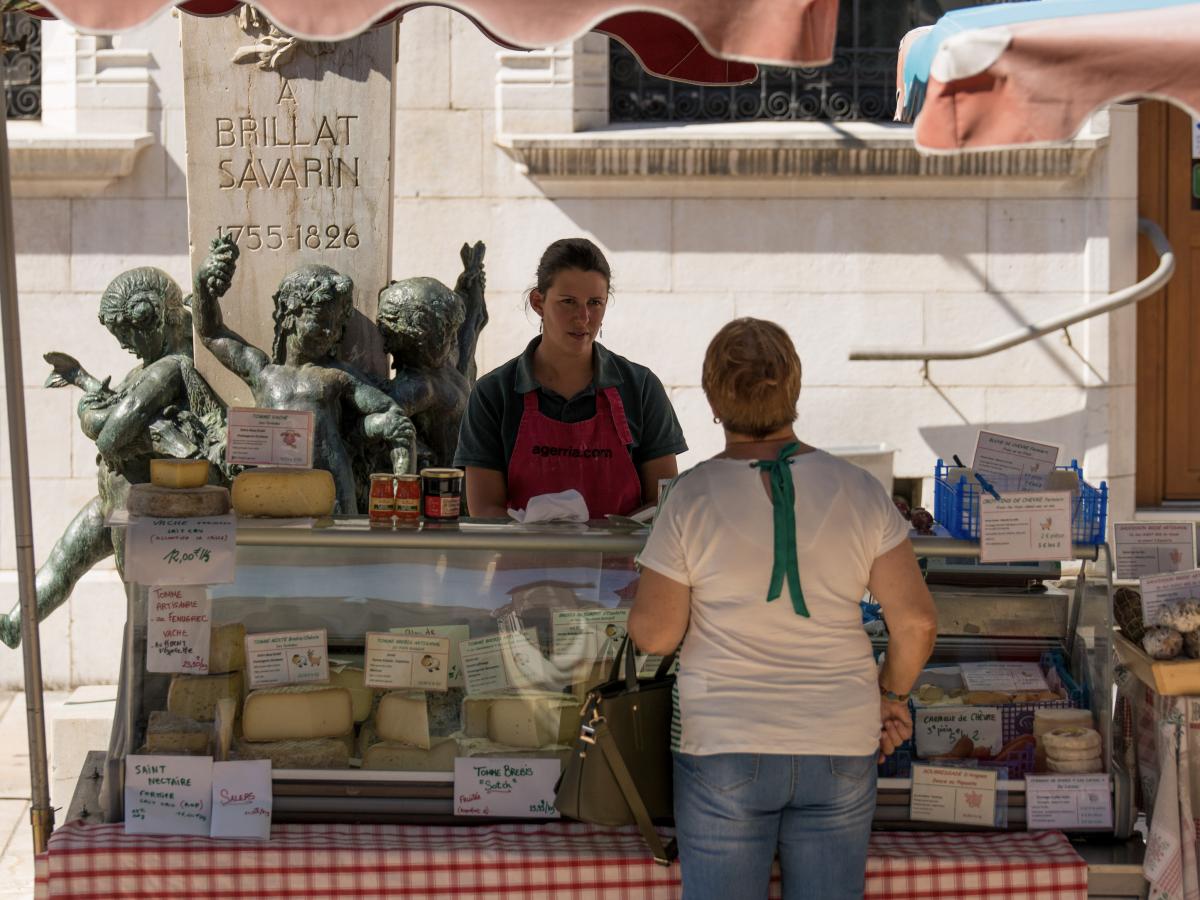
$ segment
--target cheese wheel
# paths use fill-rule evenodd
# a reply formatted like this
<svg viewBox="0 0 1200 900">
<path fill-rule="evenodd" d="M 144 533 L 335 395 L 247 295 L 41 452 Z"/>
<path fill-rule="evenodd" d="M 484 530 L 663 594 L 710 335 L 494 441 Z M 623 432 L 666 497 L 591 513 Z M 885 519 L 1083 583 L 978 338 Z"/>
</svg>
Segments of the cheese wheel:
<svg viewBox="0 0 1200 900">
<path fill-rule="evenodd" d="M 1047 708 L 1034 710 L 1033 735 L 1038 738 L 1049 732 L 1059 728 L 1068 727 L 1091 728 L 1093 720 L 1090 710 L 1074 709 Z"/>
<path fill-rule="evenodd" d="M 336 494 L 333 477 L 327 470 L 318 469 L 258 468 L 246 470 L 235 477 L 232 489 L 233 508 L 240 516 L 257 517 L 318 517 L 331 515 L 334 509 Z"/>
<path fill-rule="evenodd" d="M 132 485 L 126 500 L 126 509 L 130 515 L 164 518 L 192 518 L 224 515 L 230 508 L 230 499 L 228 489 L 214 484 L 195 488 L 177 489 L 161 487 L 151 484 L 140 483 Z"/>
<path fill-rule="evenodd" d="M 151 483 L 156 486 L 167 488 L 196 488 L 206 485 L 209 479 L 209 461 L 202 459 L 151 459 L 150 464 Z"/>
<path fill-rule="evenodd" d="M 245 639 L 246 633 L 244 625 L 240 623 L 232 623 L 212 627 L 208 663 L 209 674 L 224 673 L 245 669 Z"/>
<path fill-rule="evenodd" d="M 290 685 L 285 687 L 262 689 L 251 692 L 244 701 L 242 719 L 243 736 L 247 741 L 256 742 L 339 737 L 353 730 L 352 703 L 350 692 L 343 688 L 332 688 L 322 685 Z"/>
<path fill-rule="evenodd" d="M 146 753 L 177 753 L 201 755 L 208 755 L 213 729 L 210 724 L 183 717 L 167 711 L 156 711 L 150 713 L 146 732 L 145 747 Z"/>
<path fill-rule="evenodd" d="M 1067 774 L 1083 774 L 1098 773 L 1103 771 L 1103 763 L 1101 758 L 1097 756 L 1086 760 L 1057 760 L 1051 757 L 1047 757 L 1046 764 L 1049 771 Z"/>
<path fill-rule="evenodd" d="M 272 769 L 332 769 L 349 767 L 349 754 L 346 741 L 338 737 L 286 740 L 262 742 L 239 741 L 235 747 L 235 754 L 240 760 L 271 759 Z"/>
<path fill-rule="evenodd" d="M 1101 739 L 1099 733 L 1091 728 L 1063 727 L 1046 733 L 1041 737 L 1041 742 L 1045 749 L 1048 756 L 1054 756 L 1059 750 L 1072 751 L 1092 750 L 1098 752 L 1101 745 Z"/>
<path fill-rule="evenodd" d="M 1048 759 L 1052 759 L 1060 761 L 1074 761 L 1085 760 L 1099 757 L 1101 753 L 1099 746 L 1080 749 L 1069 749 L 1058 747 L 1052 750 L 1047 747 L 1045 755 Z"/>
<path fill-rule="evenodd" d="M 458 751 L 458 742 L 453 736 L 435 739 L 429 749 L 391 742 L 376 742 L 370 745 L 362 755 L 362 769 L 433 772 L 438 771 L 453 772 Z"/>
<path fill-rule="evenodd" d="M 494 700 L 488 708 L 487 735 L 492 742 L 508 746 L 533 749 L 550 746 L 569 744 L 577 735 L 579 727 L 579 703 L 574 697 L 558 695 L 508 696 Z"/>
</svg>

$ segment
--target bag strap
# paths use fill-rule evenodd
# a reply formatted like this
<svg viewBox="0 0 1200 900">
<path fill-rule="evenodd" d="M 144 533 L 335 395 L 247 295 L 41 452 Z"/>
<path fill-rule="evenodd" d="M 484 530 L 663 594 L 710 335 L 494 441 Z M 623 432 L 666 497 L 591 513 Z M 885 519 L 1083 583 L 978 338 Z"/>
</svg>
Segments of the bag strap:
<svg viewBox="0 0 1200 900">
<path fill-rule="evenodd" d="M 677 843 L 673 838 L 664 846 L 652 822 L 650 815 L 614 742 L 606 721 L 602 718 L 594 723 L 593 741 L 601 751 L 615 778 L 624 798 L 633 814 L 642 837 L 652 852 L 655 862 L 663 866 L 669 866 L 677 855 Z"/>
<path fill-rule="evenodd" d="M 639 687 L 637 676 L 636 655 L 636 650 L 630 637 L 626 632 L 614 658 L 609 677 L 610 682 L 624 680 L 626 689 L 630 691 L 637 691 Z"/>
</svg>

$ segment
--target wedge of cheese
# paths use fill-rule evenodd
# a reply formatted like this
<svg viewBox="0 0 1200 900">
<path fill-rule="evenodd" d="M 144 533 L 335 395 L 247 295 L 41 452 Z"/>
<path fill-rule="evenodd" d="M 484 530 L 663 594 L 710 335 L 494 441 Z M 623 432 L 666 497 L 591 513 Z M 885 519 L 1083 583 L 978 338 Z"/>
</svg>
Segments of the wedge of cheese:
<svg viewBox="0 0 1200 900">
<path fill-rule="evenodd" d="M 458 751 L 458 742 L 453 736 L 433 739 L 428 749 L 388 741 L 372 743 L 362 755 L 362 769 L 428 772 L 442 771 L 453 772 Z"/>
<path fill-rule="evenodd" d="M 375 690 L 364 685 L 364 670 L 356 667 L 346 667 L 334 672 L 332 666 L 330 670 L 329 686 L 347 689 L 351 693 L 353 718 L 355 723 L 364 722 L 370 715 L 374 704 Z"/>
<path fill-rule="evenodd" d="M 243 678 L 240 671 L 211 675 L 192 675 L 178 674 L 173 676 L 168 690 L 167 711 L 183 717 L 206 722 L 213 722 L 217 700 L 224 698 L 232 699 L 240 703 L 243 691 Z"/>
<path fill-rule="evenodd" d="M 224 673 L 245 669 L 245 626 L 240 623 L 231 623 L 212 627 L 211 634 L 208 667 L 209 674 Z"/>
<path fill-rule="evenodd" d="M 232 488 L 233 507 L 239 516 L 262 517 L 319 517 L 333 514 L 336 494 L 333 477 L 328 471 L 321 469 L 258 468 L 246 470 L 235 477 Z"/>
<path fill-rule="evenodd" d="M 228 761 L 233 743 L 235 721 L 238 708 L 237 702 L 228 698 L 223 698 L 216 703 L 213 727 L 214 736 L 213 755 L 215 761 Z"/>
<path fill-rule="evenodd" d="M 554 745 L 533 749 L 502 745 L 486 739 L 477 739 L 463 738 L 459 740 L 458 753 L 462 757 L 484 758 L 556 758 L 565 764 L 573 749 L 566 745 Z"/>
<path fill-rule="evenodd" d="M 207 460 L 187 459 L 151 459 L 150 464 L 151 483 L 156 486 L 175 489 L 198 488 L 208 483 L 210 466 Z"/>
<path fill-rule="evenodd" d="M 383 695 L 375 714 L 375 729 L 381 740 L 429 749 L 431 744 L 426 696 L 424 692 L 393 691 Z"/>
<path fill-rule="evenodd" d="M 242 718 L 243 737 L 246 741 L 259 742 L 320 738 L 338 738 L 353 730 L 352 703 L 350 692 L 343 688 L 333 688 L 322 685 L 291 685 L 283 687 L 262 689 L 251 692 L 244 702 Z"/>
<path fill-rule="evenodd" d="M 488 706 L 487 737 L 493 742 L 513 747 L 534 748 L 570 744 L 578 734 L 580 702 L 575 698 L 561 695 L 520 695 L 496 699 Z"/>
<path fill-rule="evenodd" d="M 212 724 L 183 717 L 167 711 L 152 711 L 148 720 L 145 743 L 146 753 L 177 753 L 203 755 L 208 754 L 213 733 Z"/>
<path fill-rule="evenodd" d="M 272 741 L 265 742 L 237 741 L 234 750 L 236 757 L 243 760 L 271 759 L 273 769 L 332 769 L 349 767 L 349 753 L 346 742 L 339 737 Z"/>
</svg>

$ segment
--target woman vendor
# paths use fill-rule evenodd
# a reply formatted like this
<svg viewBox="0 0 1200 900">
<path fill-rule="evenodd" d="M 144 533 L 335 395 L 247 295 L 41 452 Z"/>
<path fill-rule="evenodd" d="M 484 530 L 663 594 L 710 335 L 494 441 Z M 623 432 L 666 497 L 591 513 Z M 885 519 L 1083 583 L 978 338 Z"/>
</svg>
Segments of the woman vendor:
<svg viewBox="0 0 1200 900">
<path fill-rule="evenodd" d="M 678 421 L 660 380 L 647 368 L 610 352 L 598 342 L 610 292 L 610 268 L 600 248 L 585 238 L 554 241 L 542 255 L 528 303 L 541 320 L 540 332 L 520 355 L 479 379 L 472 392 L 461 427 L 454 465 L 466 468 L 467 505 L 472 516 L 504 517 L 508 508 L 524 509 L 531 497 L 575 488 L 585 497 L 590 519 L 612 514 L 628 515 L 641 506 L 656 502 L 658 481 L 677 475 L 676 455 L 687 449 Z"/>
</svg>

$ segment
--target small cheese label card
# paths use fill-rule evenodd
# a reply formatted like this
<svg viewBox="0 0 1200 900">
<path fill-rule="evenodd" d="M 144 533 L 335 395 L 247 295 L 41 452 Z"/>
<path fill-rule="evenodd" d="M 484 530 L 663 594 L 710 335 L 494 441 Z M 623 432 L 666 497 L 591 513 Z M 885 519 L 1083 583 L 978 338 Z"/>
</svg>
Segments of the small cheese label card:
<svg viewBox="0 0 1200 900">
<path fill-rule="evenodd" d="M 164 755 L 131 755 L 126 757 L 124 800 L 126 832 L 132 834 L 152 834 L 209 835 L 212 800 L 213 761 L 211 757 Z"/>
<path fill-rule="evenodd" d="M 235 576 L 235 544 L 236 520 L 233 513 L 222 516 L 207 518 L 163 518 L 139 517 L 128 526 L 124 576 L 126 581 L 163 586 L 233 583 Z"/>
<path fill-rule="evenodd" d="M 329 681 L 327 634 L 325 629 L 257 634 L 248 634 L 245 639 L 248 680 L 251 689 L 289 684 L 322 683 Z"/>
<path fill-rule="evenodd" d="M 552 611 L 552 652 L 555 657 L 567 657 L 578 660 L 585 659 L 601 660 L 614 657 L 627 631 L 628 608 L 608 609 L 561 609 Z"/>
<path fill-rule="evenodd" d="M 1189 571 L 1152 576 L 1146 576 L 1140 579 L 1140 589 L 1144 623 L 1149 626 L 1157 623 L 1161 608 L 1170 601 L 1195 597 L 1200 597 L 1200 569 L 1194 569 Z"/>
<path fill-rule="evenodd" d="M 472 758 L 460 757 L 455 760 L 454 786 L 455 816 L 485 816 L 515 818 L 558 818 L 560 813 L 554 808 L 555 786 L 561 773 L 561 765 L 558 759 L 496 758 Z"/>
<path fill-rule="evenodd" d="M 227 463 L 242 465 L 312 468 L 314 415 L 312 411 L 296 411 L 233 407 L 228 410 L 226 457 Z"/>
<path fill-rule="evenodd" d="M 249 760 L 245 761 L 214 762 L 213 766 L 212 785 L 212 818 L 210 836 L 216 838 L 235 838 L 257 840 L 267 840 L 270 836 L 272 809 L 272 770 L 270 760 Z"/>
<path fill-rule="evenodd" d="M 374 688 L 410 688 L 439 691 L 447 690 L 450 665 L 449 638 L 431 637 L 376 632 L 366 634 L 364 673 L 364 685 Z"/>
<path fill-rule="evenodd" d="M 514 680 L 513 675 L 521 669 L 543 661 L 538 645 L 536 629 L 531 627 L 519 633 L 507 632 L 462 642 L 460 649 L 467 694 L 476 694 L 502 691 L 520 685 L 520 675 Z"/>
<path fill-rule="evenodd" d="M 986 494 L 980 498 L 980 558 L 983 563 L 1046 560 L 1058 561 L 1073 558 L 1071 522 L 1071 491 L 1051 491 L 1047 492 L 1012 493 L 999 500 Z"/>
<path fill-rule="evenodd" d="M 969 706 L 919 707 L 914 714 L 913 737 L 918 754 L 921 758 L 940 757 L 968 759 L 979 754 L 990 758 L 1003 747 L 1001 710 L 997 707 Z"/>
<path fill-rule="evenodd" d="M 926 821 L 985 826 L 994 826 L 996 814 L 997 772 L 992 770 L 927 765 L 914 763 L 912 767 L 912 780 L 910 806 L 910 819 L 914 821 Z"/>
<path fill-rule="evenodd" d="M 1045 691 L 1049 690 L 1049 686 L 1039 665 L 1034 662 L 969 662 L 958 665 L 965 687 L 971 691 L 994 691 L 1011 693 Z"/>
<path fill-rule="evenodd" d="M 211 624 L 211 601 L 205 588 L 197 586 L 183 586 L 161 587 L 156 586 L 148 588 L 146 666 L 147 672 L 207 674 L 212 629 Z"/>
<path fill-rule="evenodd" d="M 1126 580 L 1135 580 L 1146 576 L 1190 570 L 1196 568 L 1196 559 L 1193 522 L 1133 522 L 1114 524 L 1116 578 Z"/>
<path fill-rule="evenodd" d="M 394 627 L 388 630 L 394 634 L 416 635 L 432 637 L 443 637 L 449 639 L 449 668 L 447 676 L 448 687 L 466 687 L 462 669 L 460 645 L 470 639 L 469 625 L 434 625 L 427 626 Z"/>
<path fill-rule="evenodd" d="M 980 431 L 971 468 L 977 473 L 1000 482 L 997 487 L 1001 489 L 1038 491 L 1045 488 L 1050 473 L 1054 470 L 1060 449 L 1056 446 L 986 431 Z"/>
<path fill-rule="evenodd" d="M 1056 774 L 1035 775 L 1026 775 L 1026 821 L 1028 830 L 1042 830 L 1111 829 L 1113 821 L 1110 776 L 1106 774 L 1067 775 Z"/>
</svg>

